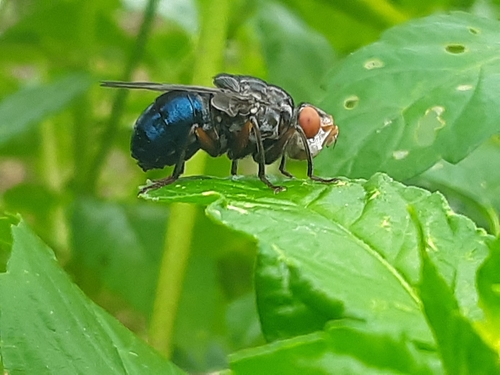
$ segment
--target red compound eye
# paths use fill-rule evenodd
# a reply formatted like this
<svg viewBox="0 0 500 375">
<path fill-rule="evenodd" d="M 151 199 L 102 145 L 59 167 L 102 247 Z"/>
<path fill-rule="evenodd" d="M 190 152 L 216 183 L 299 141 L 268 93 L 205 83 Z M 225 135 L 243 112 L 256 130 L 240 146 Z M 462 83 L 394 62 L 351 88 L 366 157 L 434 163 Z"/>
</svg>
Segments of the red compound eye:
<svg viewBox="0 0 500 375">
<path fill-rule="evenodd" d="M 303 130 L 305 134 L 308 139 L 312 138 L 317 135 L 320 129 L 321 121 L 320 117 L 318 113 L 314 108 L 310 107 L 306 107 L 301 110 L 299 115 L 298 122 L 300 126 Z"/>
</svg>

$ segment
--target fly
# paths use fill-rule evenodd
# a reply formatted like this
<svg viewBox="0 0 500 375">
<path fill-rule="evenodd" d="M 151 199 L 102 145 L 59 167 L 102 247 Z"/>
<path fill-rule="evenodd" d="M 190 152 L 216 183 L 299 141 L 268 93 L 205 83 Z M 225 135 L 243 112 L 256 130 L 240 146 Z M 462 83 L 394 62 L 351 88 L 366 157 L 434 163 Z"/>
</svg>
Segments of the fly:
<svg viewBox="0 0 500 375">
<path fill-rule="evenodd" d="M 201 149 L 214 158 L 226 154 L 232 162 L 231 175 L 237 175 L 238 160 L 250 155 L 258 165 L 258 178 L 275 192 L 285 190 L 283 186 L 273 185 L 265 175 L 265 166 L 281 158 L 279 169 L 281 173 L 288 177 L 294 177 L 285 169 L 286 155 L 292 159 L 307 160 L 308 165 L 307 174 L 310 179 L 326 183 L 335 182 L 336 178 L 326 179 L 315 176 L 313 172 L 313 159 L 323 148 L 335 142 L 338 136 L 338 129 L 331 115 L 308 103 L 302 103 L 295 107 L 292 97 L 281 88 L 254 77 L 221 73 L 214 78 L 214 87 L 209 87 L 143 82 L 103 82 L 101 86 L 130 89 L 145 89 L 163 92 L 152 104 L 148 106 L 136 121 L 131 141 L 131 153 L 144 171 L 174 165 L 174 170 L 170 176 L 156 181 L 142 189 L 141 193 L 170 184 L 177 180 L 184 171 L 185 162 Z"/>
</svg>

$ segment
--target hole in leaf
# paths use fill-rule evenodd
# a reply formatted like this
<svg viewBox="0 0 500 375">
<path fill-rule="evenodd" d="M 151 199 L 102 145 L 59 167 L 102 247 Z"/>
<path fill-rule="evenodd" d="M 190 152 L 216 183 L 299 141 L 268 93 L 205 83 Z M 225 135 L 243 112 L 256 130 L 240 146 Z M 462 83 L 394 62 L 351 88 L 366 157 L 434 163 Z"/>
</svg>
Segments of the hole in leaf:
<svg viewBox="0 0 500 375">
<path fill-rule="evenodd" d="M 393 152 L 393 155 L 394 159 L 399 160 L 401 160 L 407 157 L 409 153 L 409 151 L 407 150 L 397 150 Z"/>
<path fill-rule="evenodd" d="M 445 108 L 441 106 L 434 106 L 434 107 L 427 109 L 423 117 L 418 120 L 418 124 L 415 133 L 415 139 L 418 144 L 422 146 L 428 146 L 432 145 L 435 141 L 438 135 L 438 131 L 446 125 L 446 121 L 440 116 L 445 112 Z"/>
<path fill-rule="evenodd" d="M 365 69 L 369 70 L 383 67 L 384 65 L 383 61 L 375 58 L 367 61 L 366 61 L 364 65 Z"/>
<path fill-rule="evenodd" d="M 446 49 L 446 51 L 452 54 L 461 54 L 465 52 L 466 48 L 464 45 L 460 44 L 448 44 L 445 49 Z"/>
<path fill-rule="evenodd" d="M 469 84 L 461 84 L 463 85 L 459 85 L 455 88 L 459 91 L 468 91 L 473 89 L 473 86 Z"/>
<path fill-rule="evenodd" d="M 347 98 L 344 102 L 344 107 L 349 110 L 351 110 L 355 108 L 358 105 L 359 101 L 359 97 L 358 97 L 354 95 Z"/>
<path fill-rule="evenodd" d="M 472 27 L 468 27 L 469 32 L 474 35 L 476 35 L 480 33 L 480 30 L 476 28 Z"/>
</svg>

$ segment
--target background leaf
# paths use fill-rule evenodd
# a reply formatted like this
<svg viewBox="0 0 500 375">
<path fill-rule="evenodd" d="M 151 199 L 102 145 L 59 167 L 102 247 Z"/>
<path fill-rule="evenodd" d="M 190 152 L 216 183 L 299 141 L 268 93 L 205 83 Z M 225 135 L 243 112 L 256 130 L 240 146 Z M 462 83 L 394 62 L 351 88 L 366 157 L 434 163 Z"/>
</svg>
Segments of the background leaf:
<svg viewBox="0 0 500 375">
<path fill-rule="evenodd" d="M 148 316 L 151 311 L 164 238 L 164 230 L 168 213 L 163 207 L 154 208 L 137 205 L 122 205 L 88 199 L 82 199 L 74 203 L 73 211 L 72 224 L 75 228 L 72 240 L 75 251 L 71 266 L 79 282 L 90 295 L 97 292 L 91 288 L 100 285 L 104 286 L 122 297 L 136 309 Z"/>
<path fill-rule="evenodd" d="M 329 2 L 322 0 L 311 0 L 306 3 L 299 0 L 284 0 L 279 3 L 284 3 L 290 9 L 308 23 L 309 27 L 319 32 L 326 37 L 335 50 L 347 54 L 363 45 L 368 44 L 376 40 L 380 33 L 386 27 L 381 27 L 379 22 L 369 22 L 368 17 L 364 14 L 353 12 L 344 12 L 345 9 L 338 9 L 344 6 L 349 7 L 350 4 L 338 2 Z"/>
<path fill-rule="evenodd" d="M 261 8 L 257 18 L 257 27 L 268 71 L 268 80 L 278 85 L 286 88 L 297 104 L 304 101 L 314 102 L 318 97 L 318 84 L 322 79 L 326 71 L 332 66 L 334 59 L 334 53 L 327 41 L 322 35 L 309 28 L 285 8 L 272 3 Z M 299 74 L 301 79 L 296 79 Z"/>
<path fill-rule="evenodd" d="M 377 171 L 383 171 L 398 179 L 406 179 L 423 172 L 442 159 L 452 163 L 457 163 L 499 130 L 498 125 L 498 110 L 496 89 L 500 75 L 500 62 L 494 48 L 500 26 L 498 22 L 462 13 L 454 13 L 450 15 L 437 15 L 415 20 L 394 28 L 384 33 L 380 41 L 358 51 L 345 59 L 341 66 L 328 78 L 327 94 L 321 105 L 334 114 L 341 131 L 337 147 L 321 153 L 317 160 L 318 170 L 327 175 L 342 175 L 350 177 L 368 177 Z"/>
<path fill-rule="evenodd" d="M 66 107 L 69 103 L 88 89 L 91 83 L 90 77 L 85 74 L 74 74 L 61 78 L 52 84 L 41 85 L 37 87 L 28 87 L 4 99 L 0 104 L 0 148 L 9 143 L 12 139 L 28 132 L 47 117 Z"/>
<path fill-rule="evenodd" d="M 432 190 L 438 190 L 446 194 L 454 209 L 474 219 L 479 224 L 489 229 L 491 233 L 498 234 L 500 230 L 498 215 L 500 211 L 500 173 L 496 164 L 490 161 L 500 158 L 500 148 L 497 139 L 485 143 L 456 165 L 441 161 L 417 178 L 410 181 Z"/>
</svg>

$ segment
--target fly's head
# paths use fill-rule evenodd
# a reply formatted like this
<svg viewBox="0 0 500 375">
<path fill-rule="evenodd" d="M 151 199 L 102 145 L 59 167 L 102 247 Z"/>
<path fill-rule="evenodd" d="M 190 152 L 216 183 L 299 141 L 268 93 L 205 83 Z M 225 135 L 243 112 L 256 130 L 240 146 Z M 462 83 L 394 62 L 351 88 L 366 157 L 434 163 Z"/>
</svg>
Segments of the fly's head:
<svg viewBox="0 0 500 375">
<path fill-rule="evenodd" d="M 336 142 L 339 132 L 338 126 L 335 123 L 333 117 L 322 110 L 308 103 L 302 103 L 296 110 L 294 118 L 295 128 L 299 127 L 302 131 L 307 139 L 307 147 L 309 148 L 312 158 L 319 154 L 323 147 L 328 147 Z M 290 140 L 287 146 L 287 153 L 290 158 L 295 159 L 303 160 L 307 158 L 305 146 L 299 133 L 297 131 Z"/>
</svg>

